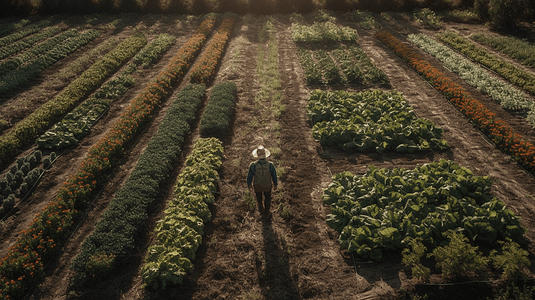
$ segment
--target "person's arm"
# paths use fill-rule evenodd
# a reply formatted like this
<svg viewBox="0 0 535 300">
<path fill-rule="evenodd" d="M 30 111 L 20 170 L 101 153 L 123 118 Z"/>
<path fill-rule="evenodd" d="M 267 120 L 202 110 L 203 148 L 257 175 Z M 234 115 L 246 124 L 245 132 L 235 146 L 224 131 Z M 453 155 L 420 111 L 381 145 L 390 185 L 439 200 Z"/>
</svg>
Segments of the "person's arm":
<svg viewBox="0 0 535 300">
<path fill-rule="evenodd" d="M 253 163 L 251 163 L 249 167 L 247 178 L 247 184 L 248 188 L 252 189 L 252 185 L 251 187 L 253 177 L 256 170 L 256 165 Z"/>
<path fill-rule="evenodd" d="M 269 167 L 274 187 L 274 190 L 276 190 L 278 186 L 278 181 L 276 169 L 273 163 L 270 163 Z"/>
</svg>

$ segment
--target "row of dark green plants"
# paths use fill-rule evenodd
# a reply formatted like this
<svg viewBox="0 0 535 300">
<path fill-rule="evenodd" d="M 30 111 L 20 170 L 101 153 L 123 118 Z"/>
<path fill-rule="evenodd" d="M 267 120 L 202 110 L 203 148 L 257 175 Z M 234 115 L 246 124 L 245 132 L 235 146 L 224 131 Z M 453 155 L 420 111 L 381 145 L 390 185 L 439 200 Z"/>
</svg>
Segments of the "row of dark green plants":
<svg viewBox="0 0 535 300">
<path fill-rule="evenodd" d="M 235 83 L 231 82 L 222 82 L 215 85 L 211 90 L 210 97 L 202 116 L 199 129 L 201 136 L 206 137 L 214 137 L 222 139 L 228 135 L 232 122 L 236 103 L 237 87 Z"/>
<path fill-rule="evenodd" d="M 162 71 L 152 79 L 142 92 L 134 99 L 115 123 L 111 124 L 111 129 L 95 144 L 88 150 L 88 154 L 78 169 L 60 188 L 53 199 L 35 218 L 29 225 L 27 229 L 21 232 L 16 242 L 11 246 L 6 255 L 0 262 L 0 298 L 22 299 L 31 288 L 45 278 L 44 268 L 46 263 L 57 253 L 57 249 L 65 242 L 72 230 L 75 222 L 79 220 L 81 214 L 80 209 L 86 209 L 95 195 L 94 190 L 106 183 L 108 175 L 118 163 L 125 150 L 126 146 L 130 144 L 150 118 L 155 107 L 171 94 L 174 88 L 183 78 L 195 58 L 199 53 L 208 36 L 212 31 L 216 21 L 214 16 L 208 16 L 200 25 L 189 40 L 185 43 Z"/>
<path fill-rule="evenodd" d="M 477 33 L 470 35 L 470 39 L 482 44 L 489 46 L 506 54 L 510 57 L 519 61 L 523 64 L 528 66 L 535 67 L 535 45 L 526 40 L 513 36 L 491 35 L 480 33 Z"/>
<path fill-rule="evenodd" d="M 25 64 L 3 75 L 0 79 L 0 92 L 4 93 L 17 87 L 30 80 L 56 62 L 66 57 L 77 49 L 88 43 L 97 37 L 101 33 L 97 30 L 88 30 L 73 37 L 64 42 L 57 45 L 56 47 L 52 48 L 36 57 Z"/>
<path fill-rule="evenodd" d="M 19 149 L 34 142 L 37 137 L 66 115 L 79 101 L 85 97 L 96 88 L 107 78 L 115 72 L 138 52 L 146 43 L 145 35 L 137 34 L 126 39 L 122 42 L 113 50 L 104 56 L 73 81 L 55 97 L 41 106 L 23 120 L 14 125 L 12 129 L 0 137 L 0 165 L 5 166 L 12 159 L 17 156 Z"/>
<path fill-rule="evenodd" d="M 22 28 L 27 25 L 30 24 L 30 20 L 26 19 L 22 19 L 19 21 L 11 22 L 0 26 L 0 36 L 4 36 Z"/>
<path fill-rule="evenodd" d="M 46 21 L 42 21 L 39 23 L 30 25 L 23 28 L 9 35 L 0 38 L 0 47 L 4 47 L 20 39 L 35 33 L 39 31 L 48 25 L 49 25 L 50 22 L 45 20 Z"/>
<path fill-rule="evenodd" d="M 0 59 L 4 59 L 8 57 L 24 50 L 31 47 L 35 44 L 39 43 L 44 40 L 55 35 L 61 31 L 60 27 L 54 26 L 35 34 L 28 37 L 15 42 L 9 44 L 0 48 Z"/>
<path fill-rule="evenodd" d="M 4 76 L 6 74 L 24 65 L 29 63 L 33 60 L 42 55 L 46 55 L 48 53 L 53 50 L 59 49 L 58 47 L 69 39 L 74 37 L 80 34 L 76 29 L 72 29 L 57 35 L 47 40 L 42 43 L 35 45 L 31 48 L 19 54 L 13 56 L 3 61 L 0 65 L 0 75 Z M 7 48 L 7 46 L 3 48 L 1 49 Z"/>
<path fill-rule="evenodd" d="M 95 230 L 86 238 L 81 247 L 81 251 L 72 262 L 71 266 L 77 273 L 75 280 L 76 286 L 88 279 L 95 280 L 103 280 L 108 273 L 119 265 L 127 263 L 136 244 L 136 238 L 140 233 L 148 217 L 149 209 L 159 198 L 160 188 L 169 175 L 170 171 L 175 167 L 182 152 L 182 147 L 186 138 L 191 132 L 199 108 L 205 93 L 205 85 L 188 85 L 176 97 L 159 126 L 158 132 L 152 137 L 123 186 L 118 190 L 95 226 Z"/>
<path fill-rule="evenodd" d="M 217 172 L 222 162 L 223 147 L 218 137 L 222 137 L 229 131 L 231 126 L 230 119 L 234 112 L 237 88 L 235 82 L 219 82 L 212 88 L 209 99 L 200 121 L 200 130 L 202 138 L 196 141 L 191 153 L 185 161 L 185 165 L 177 181 L 173 198 L 166 206 L 165 215 L 158 223 L 154 231 L 156 235 L 156 243 L 150 247 L 141 272 L 144 284 L 154 289 L 165 289 L 168 285 L 181 283 L 184 277 L 192 270 L 196 252 L 202 241 L 204 223 L 211 220 L 211 213 L 208 205 L 214 202 L 215 198 L 214 194 L 218 187 L 219 176 Z"/>
<path fill-rule="evenodd" d="M 0 219 L 5 219 L 6 215 L 9 215 L 16 206 L 16 199 L 22 201 L 28 197 L 43 174 L 53 163 L 57 157 L 55 152 L 51 152 L 50 155 L 43 157 L 42 151 L 38 150 L 27 156 L 18 158 L 17 161 L 8 168 L 8 172 L 0 179 Z"/>
<path fill-rule="evenodd" d="M 297 49 L 301 64 L 304 70 L 305 78 L 307 85 L 357 84 L 389 85 L 388 77 L 381 70 L 377 68 L 360 47 L 356 43 L 358 38 L 358 34 L 356 30 L 347 26 L 339 26 L 329 21 L 323 22 L 315 22 L 311 25 L 301 24 L 301 21 L 296 21 L 292 26 L 292 38 L 297 44 Z M 337 44 L 339 46 L 333 50 L 326 50 L 317 47 L 321 43 Z"/>
<path fill-rule="evenodd" d="M 66 115 L 63 119 L 36 139 L 36 143 L 39 148 L 50 149 L 62 149 L 78 144 L 81 139 L 90 133 L 90 130 L 108 110 L 113 101 L 118 99 L 130 88 L 135 85 L 135 81 L 131 74 L 140 68 L 145 68 L 155 63 L 161 56 L 175 42 L 176 38 L 168 34 L 160 34 L 148 45 L 135 55 L 132 61 L 119 76 L 108 81 L 87 99 Z"/>
<path fill-rule="evenodd" d="M 535 75 L 522 69 L 521 69 L 501 58 L 488 52 L 474 43 L 456 33 L 451 31 L 447 31 L 436 36 L 441 41 L 464 54 L 475 61 L 492 70 L 512 83 L 520 87 L 529 93 L 535 96 Z"/>
<path fill-rule="evenodd" d="M 298 54 L 304 70 L 305 78 L 307 85 L 357 84 L 367 85 L 386 86 L 390 85 L 389 80 L 385 73 L 374 65 L 361 48 L 355 45 L 342 46 L 332 51 L 328 51 L 320 49 L 310 50 L 302 46 L 298 46 Z"/>
</svg>

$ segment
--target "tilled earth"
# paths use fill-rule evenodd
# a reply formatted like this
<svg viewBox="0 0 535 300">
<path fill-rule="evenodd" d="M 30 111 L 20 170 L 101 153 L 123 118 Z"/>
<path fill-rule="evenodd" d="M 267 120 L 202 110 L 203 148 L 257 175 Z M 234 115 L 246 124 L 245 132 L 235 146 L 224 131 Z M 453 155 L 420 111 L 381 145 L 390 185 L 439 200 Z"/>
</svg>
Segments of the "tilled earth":
<svg viewBox="0 0 535 300">
<path fill-rule="evenodd" d="M 413 289 L 437 299 L 484 299 L 493 295 L 493 284 L 476 284 L 447 287 L 414 285 L 409 270 L 401 264 L 401 256 L 394 254 L 377 263 L 359 262 L 338 247 L 337 235 L 324 221 L 330 209 L 321 202 L 322 189 L 328 186 L 332 175 L 345 170 L 362 175 L 368 166 L 411 168 L 443 158 L 452 160 L 480 175 L 489 175 L 495 179 L 492 189 L 493 195 L 503 200 L 522 220 L 522 224 L 528 229 L 529 251 L 535 253 L 533 244 L 535 223 L 535 180 L 506 155 L 498 150 L 457 110 L 440 94 L 378 40 L 373 33 L 341 19 L 340 23 L 357 28 L 359 33 L 359 44 L 380 69 L 388 75 L 393 90 L 400 91 L 419 116 L 430 120 L 445 130 L 443 136 L 452 148 L 446 151 L 423 154 L 349 154 L 330 148 L 324 148 L 313 139 L 305 113 L 308 94 L 312 88 L 306 86 L 294 43 L 291 37 L 290 15 L 256 16 L 248 15 L 236 22 L 233 34 L 215 81 L 232 80 L 238 84 L 238 99 L 232 133 L 223 140 L 225 146 L 224 161 L 220 173 L 220 193 L 212 209 L 213 219 L 206 226 L 202 245 L 198 251 L 194 270 L 181 284 L 162 291 L 144 290 L 139 271 L 148 246 L 154 238 L 151 232 L 173 190 L 174 181 L 182 166 L 178 164 L 163 188 L 160 199 L 151 210 L 150 219 L 142 236 L 137 237 L 137 249 L 132 253 L 130 263 L 114 272 L 109 278 L 80 290 L 71 290 L 69 283 L 73 275 L 68 266 L 116 190 L 120 188 L 163 117 L 172 97 L 162 104 L 152 120 L 96 197 L 91 207 L 59 254 L 45 269 L 48 275 L 44 283 L 34 288 L 28 298 L 35 299 L 391 299 Z M 33 218 L 54 196 L 59 187 L 78 167 L 90 146 L 100 139 L 133 97 L 139 93 L 151 77 L 156 75 L 189 37 L 200 22 L 199 18 L 127 14 L 118 16 L 103 16 L 98 24 L 90 25 L 76 18 L 62 18 L 63 26 L 98 27 L 104 31 L 99 38 L 47 71 L 37 80 L 12 95 L 3 96 L 0 111 L 3 115 L 13 114 L 9 107 L 18 107 L 16 115 L 9 115 L 13 123 L 22 118 L 61 89 L 61 84 L 50 79 L 57 72 L 88 50 L 110 37 L 126 38 L 137 28 L 149 33 L 149 39 L 162 31 L 177 36 L 177 42 L 163 57 L 157 65 L 138 74 L 136 86 L 117 102 L 80 146 L 65 151 L 44 178 L 30 200 L 19 205 L 18 211 L 2 223 L 0 229 L 0 254 L 4 255 L 17 238 L 17 233 L 26 228 Z M 254 100 L 262 87 L 256 72 L 256 61 L 259 45 L 266 43 L 259 39 L 259 32 L 268 19 L 275 25 L 278 50 L 282 100 L 286 110 L 277 117 Z M 274 193 L 272 221 L 263 220 L 255 207 L 250 205 L 245 179 L 247 168 L 252 159 L 251 152 L 260 143 L 273 151 L 272 159 L 281 169 L 279 189 Z M 535 137 L 533 130 L 521 116 L 510 114 L 485 95 L 470 87 L 431 57 L 424 56 L 433 64 L 459 83 L 524 137 L 531 139 Z M 435 33 L 405 19 L 385 20 L 379 15 L 373 15 L 384 28 L 404 42 L 408 33 L 424 32 L 431 35 Z M 489 32 L 484 26 L 476 24 L 445 23 L 444 27 L 453 29 L 465 35 L 475 31 Z M 364 86 L 338 86 L 333 88 L 360 90 L 374 87 Z M 199 136 L 194 131 L 184 152 Z M 439 283 L 441 278 L 433 275 L 432 282 Z M 187 77 L 176 91 L 187 83 Z"/>
</svg>

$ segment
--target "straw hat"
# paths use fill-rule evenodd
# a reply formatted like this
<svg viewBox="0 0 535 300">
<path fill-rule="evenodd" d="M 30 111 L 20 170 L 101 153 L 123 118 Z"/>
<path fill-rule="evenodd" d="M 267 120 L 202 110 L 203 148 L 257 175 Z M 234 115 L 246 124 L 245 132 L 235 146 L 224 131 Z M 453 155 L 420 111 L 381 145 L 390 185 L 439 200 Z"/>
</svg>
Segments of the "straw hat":
<svg viewBox="0 0 535 300">
<path fill-rule="evenodd" d="M 270 156 L 270 151 L 267 149 L 262 145 L 259 146 L 251 152 L 254 158 L 262 159 Z"/>
</svg>

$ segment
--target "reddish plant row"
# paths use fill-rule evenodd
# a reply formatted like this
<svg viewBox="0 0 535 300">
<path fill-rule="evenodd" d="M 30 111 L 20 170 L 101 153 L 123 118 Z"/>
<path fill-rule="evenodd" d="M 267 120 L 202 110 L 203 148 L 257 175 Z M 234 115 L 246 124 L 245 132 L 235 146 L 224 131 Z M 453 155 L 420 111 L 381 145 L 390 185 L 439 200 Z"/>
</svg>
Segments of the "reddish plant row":
<svg viewBox="0 0 535 300">
<path fill-rule="evenodd" d="M 192 67 L 191 80 L 192 83 L 203 83 L 207 84 L 215 74 L 221 58 L 225 49 L 227 42 L 232 30 L 235 19 L 232 17 L 225 17 L 223 20 L 219 28 L 207 46 L 206 50 L 201 57 L 198 63 Z"/>
<path fill-rule="evenodd" d="M 44 276 L 44 261 L 48 260 L 55 252 L 59 245 L 63 243 L 80 209 L 85 208 L 92 195 L 92 191 L 105 180 L 105 175 L 113 168 L 114 164 L 123 153 L 125 145 L 132 141 L 132 137 L 137 134 L 141 125 L 147 121 L 155 106 L 172 93 L 172 86 L 178 83 L 183 77 L 191 63 L 198 54 L 216 21 L 211 18 L 204 21 L 189 40 L 172 59 L 163 71 L 159 73 L 135 99 L 103 138 L 90 148 L 89 152 L 76 173 L 67 180 L 59 190 L 54 200 L 37 215 L 27 230 L 21 232 L 19 238 L 0 262 L 0 299 L 15 299 L 23 297 L 31 286 L 41 281 Z"/>
<path fill-rule="evenodd" d="M 525 140 L 519 135 L 513 132 L 512 128 L 503 120 L 497 117 L 496 114 L 487 109 L 483 104 L 475 99 L 459 85 L 431 65 L 419 55 L 419 53 L 409 47 L 385 31 L 380 31 L 376 33 L 376 37 L 386 45 L 412 68 L 416 71 L 458 108 L 475 126 L 489 137 L 499 149 L 510 155 L 521 165 L 527 169 L 532 173 L 535 171 L 535 146 L 530 142 Z"/>
</svg>

